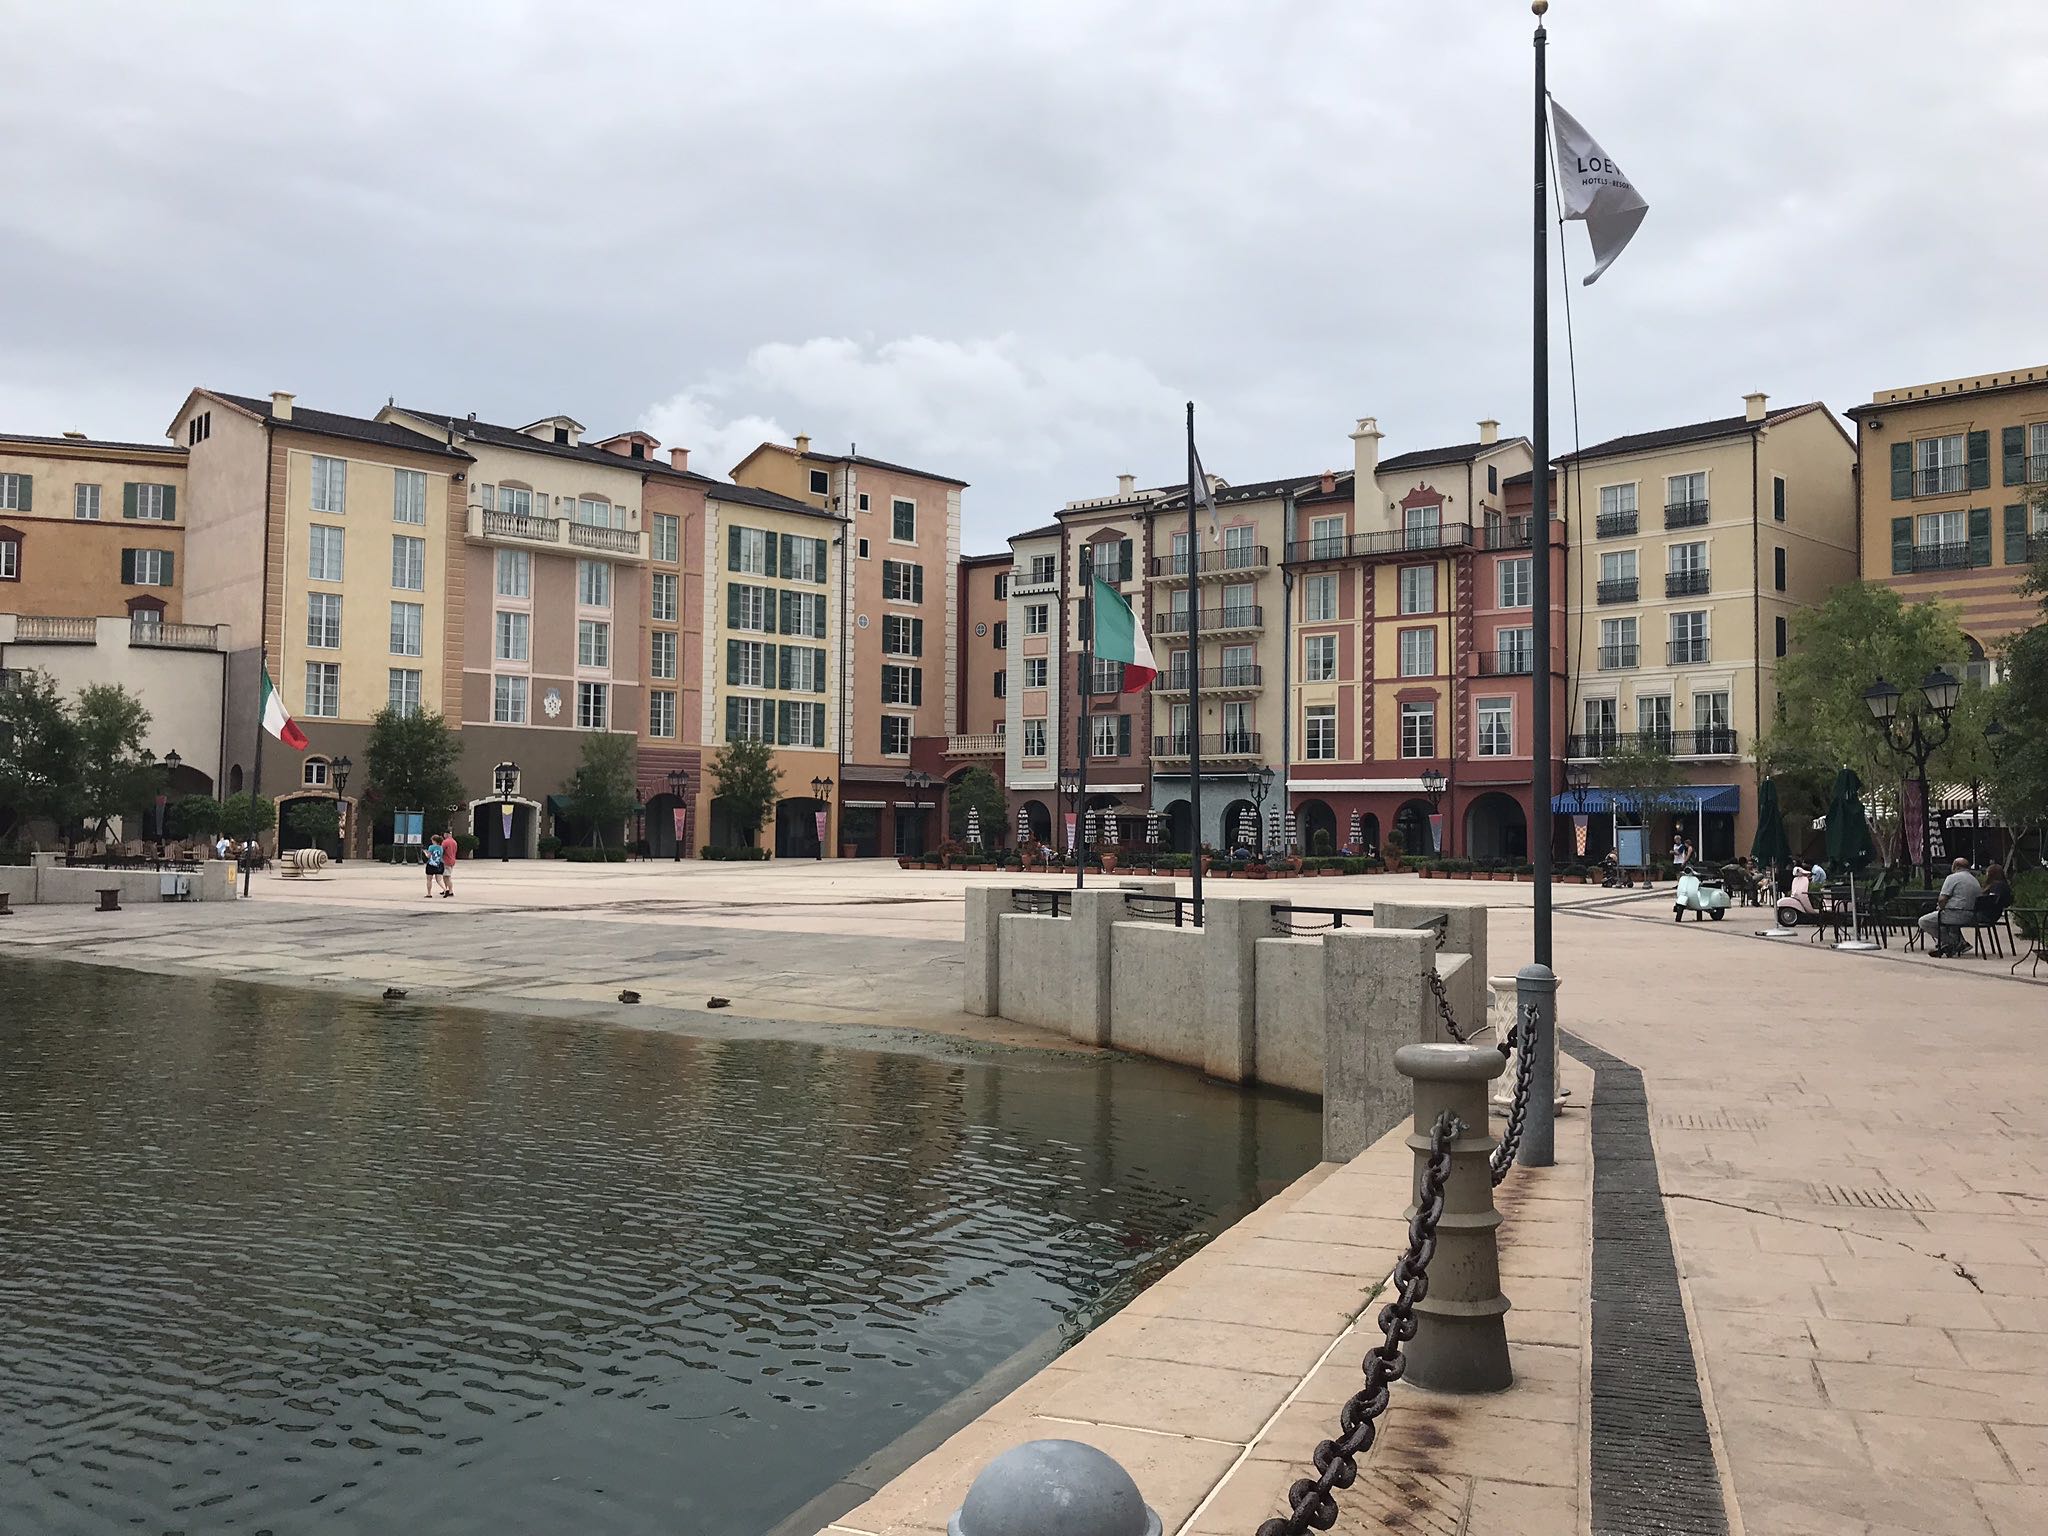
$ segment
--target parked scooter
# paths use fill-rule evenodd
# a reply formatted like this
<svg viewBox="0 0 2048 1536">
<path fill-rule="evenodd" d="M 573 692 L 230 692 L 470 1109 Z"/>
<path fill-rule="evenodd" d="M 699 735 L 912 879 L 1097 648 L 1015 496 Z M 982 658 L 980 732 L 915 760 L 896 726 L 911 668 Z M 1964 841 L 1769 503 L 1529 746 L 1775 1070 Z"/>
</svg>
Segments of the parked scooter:
<svg viewBox="0 0 2048 1536">
<path fill-rule="evenodd" d="M 1819 922 L 1820 907 L 1810 888 L 1810 874 L 1805 868 L 1794 871 L 1789 894 L 1779 898 L 1775 913 L 1778 926 L 1785 928 L 1798 927 L 1801 923 L 1812 924 Z"/>
<path fill-rule="evenodd" d="M 1720 880 L 1703 880 L 1695 868 L 1688 864 L 1679 876 L 1674 903 L 1674 921 L 1681 921 L 1688 910 L 1692 913 L 1696 922 L 1708 915 L 1715 921 L 1721 921 L 1729 905 L 1729 895 Z"/>
</svg>

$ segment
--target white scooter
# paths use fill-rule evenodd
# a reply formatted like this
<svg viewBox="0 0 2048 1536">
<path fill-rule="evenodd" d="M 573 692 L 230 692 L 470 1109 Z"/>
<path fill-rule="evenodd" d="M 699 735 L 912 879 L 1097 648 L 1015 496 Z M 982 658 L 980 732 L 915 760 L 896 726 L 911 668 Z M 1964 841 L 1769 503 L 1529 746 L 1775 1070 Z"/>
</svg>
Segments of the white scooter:
<svg viewBox="0 0 2048 1536">
<path fill-rule="evenodd" d="M 1718 923 L 1731 903 L 1724 885 L 1719 879 L 1703 880 L 1693 867 L 1687 866 L 1679 876 L 1674 902 L 1674 921 L 1678 923 L 1689 909 L 1697 922 L 1707 915 Z"/>
</svg>

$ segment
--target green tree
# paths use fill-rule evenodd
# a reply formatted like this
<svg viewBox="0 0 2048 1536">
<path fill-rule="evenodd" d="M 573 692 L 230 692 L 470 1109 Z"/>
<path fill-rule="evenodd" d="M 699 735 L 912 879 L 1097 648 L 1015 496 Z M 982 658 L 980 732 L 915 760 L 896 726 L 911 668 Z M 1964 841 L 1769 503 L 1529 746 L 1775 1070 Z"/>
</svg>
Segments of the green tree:
<svg viewBox="0 0 2048 1536">
<path fill-rule="evenodd" d="M 338 843 L 340 828 L 336 802 L 330 799 L 301 799 L 293 803 L 286 815 L 286 827 L 307 846 L 333 852 Z"/>
<path fill-rule="evenodd" d="M 745 844 L 751 847 L 778 798 L 781 769 L 774 763 L 772 748 L 765 742 L 735 741 L 723 748 L 711 768 L 716 798 L 721 803 L 732 826 L 739 832 Z"/>
<path fill-rule="evenodd" d="M 220 830 L 235 841 L 251 841 L 259 838 L 275 826 L 277 814 L 274 801 L 263 795 L 244 792 L 229 796 L 221 805 Z"/>
<path fill-rule="evenodd" d="M 189 840 L 212 840 L 222 829 L 222 805 L 210 796 L 191 793 L 176 800 L 169 808 L 169 826 L 172 837 Z"/>
<path fill-rule="evenodd" d="M 428 830 L 448 825 L 456 807 L 465 799 L 458 771 L 461 749 L 458 736 L 438 713 L 423 711 L 402 713 L 387 707 L 375 714 L 363 753 L 369 781 L 363 798 L 390 810 L 423 811 Z"/>
<path fill-rule="evenodd" d="M 1686 782 L 1685 774 L 1673 758 L 1668 748 L 1654 738 L 1641 735 L 1622 738 L 1622 743 L 1602 759 L 1593 773 L 1597 784 L 1627 798 L 1623 810 L 1633 810 L 1646 827 L 1653 815 L 1663 812 L 1689 808 L 1691 800 L 1675 792 Z M 1651 849 L 1648 857 L 1657 859 L 1657 850 Z"/>
<path fill-rule="evenodd" d="M 592 845 L 602 847 L 604 830 L 620 828 L 633 804 L 636 780 L 637 738 L 622 733 L 590 732 L 583 737 L 581 761 L 565 790 L 579 817 L 590 822 Z"/>
<path fill-rule="evenodd" d="M 949 823 L 953 840 L 964 842 L 967 836 L 969 811 L 978 811 L 981 836 L 985 847 L 994 847 L 1000 842 L 1004 829 L 1006 802 L 1002 788 L 987 769 L 977 766 L 969 769 L 950 790 Z"/>
<path fill-rule="evenodd" d="M 103 837 L 109 818 L 152 802 L 159 782 L 153 759 L 145 757 L 144 740 L 152 717 L 138 696 L 118 684 L 94 684 L 81 689 L 72 713 L 78 740 L 79 811 L 89 833 Z"/>
<path fill-rule="evenodd" d="M 30 821 L 47 820 L 63 835 L 75 824 L 80 810 L 78 757 L 79 745 L 74 721 L 48 673 L 30 669 L 0 692 L 0 827 L 12 835 Z"/>
</svg>

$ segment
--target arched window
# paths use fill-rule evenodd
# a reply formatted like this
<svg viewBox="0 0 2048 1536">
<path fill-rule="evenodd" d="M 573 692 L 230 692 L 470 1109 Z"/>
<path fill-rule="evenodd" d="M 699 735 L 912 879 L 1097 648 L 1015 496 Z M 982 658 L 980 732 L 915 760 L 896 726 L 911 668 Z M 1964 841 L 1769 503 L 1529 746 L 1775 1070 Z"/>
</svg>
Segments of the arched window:
<svg viewBox="0 0 2048 1536">
<path fill-rule="evenodd" d="M 309 788 L 325 788 L 329 783 L 329 760 L 319 756 L 308 756 L 302 764 L 302 786 Z"/>
<path fill-rule="evenodd" d="M 244 773 L 241 765 L 237 764 L 231 767 L 229 778 L 229 791 L 233 794 L 242 793 L 244 785 Z"/>
</svg>

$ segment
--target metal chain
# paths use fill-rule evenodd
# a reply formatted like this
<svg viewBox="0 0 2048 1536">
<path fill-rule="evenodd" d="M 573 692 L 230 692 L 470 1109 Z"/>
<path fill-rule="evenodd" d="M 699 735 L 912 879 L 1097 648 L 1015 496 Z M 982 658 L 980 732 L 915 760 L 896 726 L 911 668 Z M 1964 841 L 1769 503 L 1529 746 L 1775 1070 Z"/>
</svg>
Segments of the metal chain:
<svg viewBox="0 0 2048 1536">
<path fill-rule="evenodd" d="M 1333 1491 L 1350 1488 L 1357 1478 L 1357 1460 L 1372 1448 L 1377 1432 L 1377 1421 L 1388 1406 L 1391 1386 L 1405 1374 L 1406 1357 L 1402 1347 L 1418 1331 L 1413 1308 L 1428 1295 L 1427 1269 L 1436 1248 L 1438 1226 L 1444 1211 L 1444 1189 L 1450 1172 L 1452 1144 L 1464 1134 L 1464 1124 L 1446 1109 L 1435 1122 L 1406 1249 L 1393 1271 L 1394 1299 L 1381 1310 L 1377 1320 L 1385 1339 L 1364 1356 L 1365 1385 L 1343 1408 L 1339 1416 L 1340 1437 L 1319 1443 L 1312 1460 L 1320 1476 L 1296 1481 L 1289 1491 L 1290 1516 L 1270 1519 L 1258 1527 L 1257 1536 L 1302 1536 L 1307 1530 L 1329 1531 L 1339 1515 Z"/>
<path fill-rule="evenodd" d="M 1514 1088 L 1503 1134 L 1489 1160 L 1492 1185 L 1498 1186 L 1512 1167 L 1524 1127 L 1532 1078 L 1539 1019 L 1539 1006 L 1531 1001 L 1524 1010 L 1518 1040 L 1511 1030 L 1510 1039 L 1501 1043 L 1500 1048 L 1505 1057 L 1513 1045 L 1518 1051 Z"/>
<path fill-rule="evenodd" d="M 1444 1028 L 1454 1042 L 1462 1045 L 1470 1043 L 1470 1038 L 1460 1027 L 1455 1019 L 1443 980 L 1432 962 L 1426 970 L 1426 980 L 1435 1000 Z M 1447 918 L 1431 921 L 1434 937 L 1434 952 L 1441 953 L 1447 932 Z"/>
</svg>

